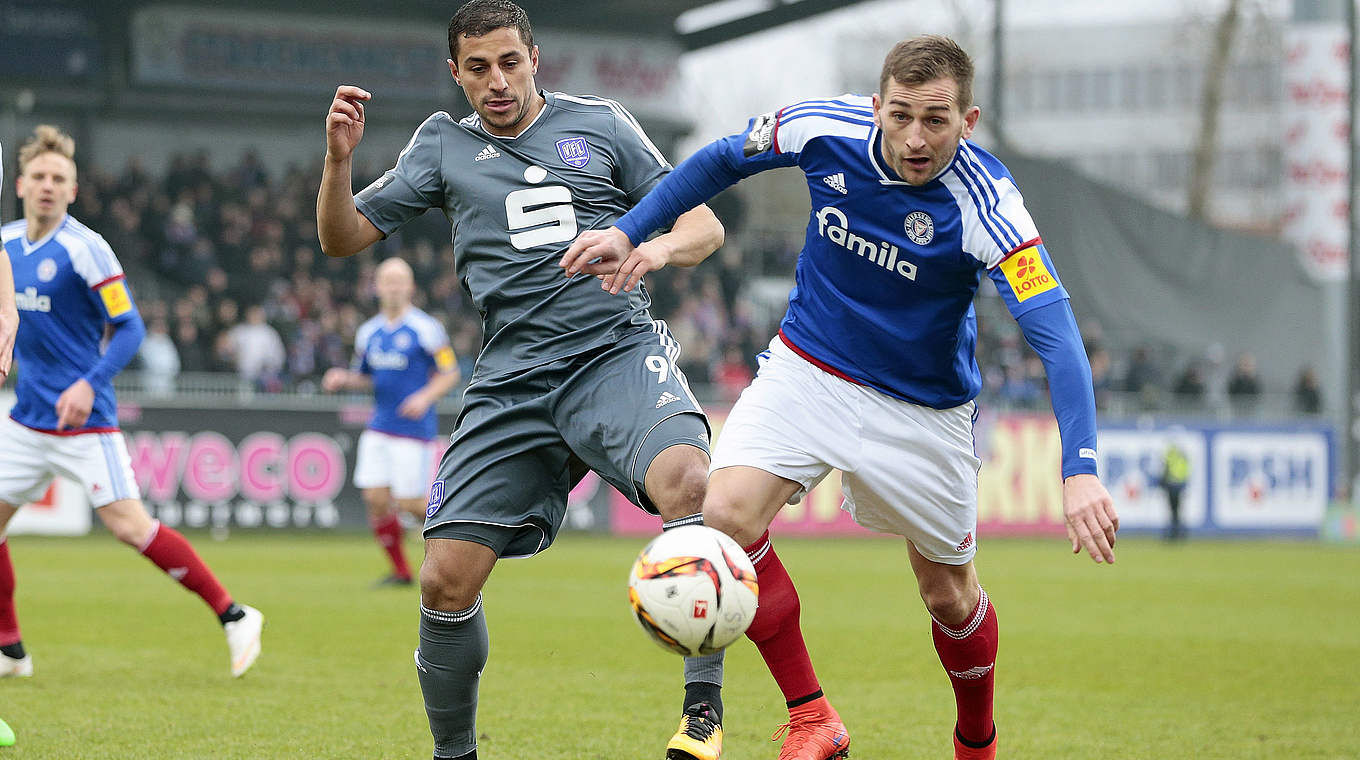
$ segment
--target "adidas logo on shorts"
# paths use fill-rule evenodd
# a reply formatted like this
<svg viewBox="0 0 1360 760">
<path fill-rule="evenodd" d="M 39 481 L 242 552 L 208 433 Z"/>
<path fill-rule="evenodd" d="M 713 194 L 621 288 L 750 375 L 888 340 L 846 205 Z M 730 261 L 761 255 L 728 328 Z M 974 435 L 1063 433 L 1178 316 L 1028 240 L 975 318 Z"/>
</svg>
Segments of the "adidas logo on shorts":
<svg viewBox="0 0 1360 760">
<path fill-rule="evenodd" d="M 655 408 L 660 408 L 670 403 L 681 400 L 679 397 L 669 392 L 663 392 L 656 402 Z"/>
<path fill-rule="evenodd" d="M 476 156 L 474 160 L 478 162 L 489 159 L 500 157 L 500 153 L 494 149 L 491 145 L 487 144 Z"/>
</svg>

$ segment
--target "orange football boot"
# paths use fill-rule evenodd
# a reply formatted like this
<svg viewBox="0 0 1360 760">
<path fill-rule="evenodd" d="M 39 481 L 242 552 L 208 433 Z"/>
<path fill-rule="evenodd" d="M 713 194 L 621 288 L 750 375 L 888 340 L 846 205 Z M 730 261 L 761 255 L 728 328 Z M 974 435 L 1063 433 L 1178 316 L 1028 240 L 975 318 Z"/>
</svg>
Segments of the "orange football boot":
<svg viewBox="0 0 1360 760">
<path fill-rule="evenodd" d="M 848 733 L 838 714 L 825 697 L 821 697 L 816 700 L 790 709 L 790 720 L 779 727 L 771 738 L 772 741 L 784 740 L 777 760 L 829 760 L 848 757 L 849 738 Z"/>
</svg>

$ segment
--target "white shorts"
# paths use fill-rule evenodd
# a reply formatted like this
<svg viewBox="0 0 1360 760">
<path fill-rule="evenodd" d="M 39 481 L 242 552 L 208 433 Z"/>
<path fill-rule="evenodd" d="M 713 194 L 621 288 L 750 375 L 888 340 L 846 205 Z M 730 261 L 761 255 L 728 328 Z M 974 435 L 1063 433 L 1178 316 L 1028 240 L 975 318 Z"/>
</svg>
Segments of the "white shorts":
<svg viewBox="0 0 1360 760">
<path fill-rule="evenodd" d="M 39 432 L 25 427 L 6 415 L 0 423 L 0 501 L 17 506 L 40 499 L 54 476 L 59 474 L 81 485 L 92 507 L 98 508 L 118 500 L 141 499 L 122 432 L 88 433 L 61 435 Z"/>
<path fill-rule="evenodd" d="M 776 335 L 753 383 L 742 392 L 721 430 L 712 452 L 711 471 L 734 466 L 751 466 L 800 484 L 792 504 L 834 469 L 843 471 L 844 509 L 866 529 L 905 536 L 930 561 L 960 566 L 975 555 L 979 458 L 975 454 L 973 431 L 974 401 L 945 411 L 913 404 L 832 375 L 797 355 Z"/>
<path fill-rule="evenodd" d="M 427 441 L 394 435 L 366 429 L 359 437 L 356 465 L 353 480 L 354 487 L 361 489 L 389 488 L 395 499 L 424 499 L 429 491 L 434 470 L 440 452 L 435 441 Z"/>
</svg>

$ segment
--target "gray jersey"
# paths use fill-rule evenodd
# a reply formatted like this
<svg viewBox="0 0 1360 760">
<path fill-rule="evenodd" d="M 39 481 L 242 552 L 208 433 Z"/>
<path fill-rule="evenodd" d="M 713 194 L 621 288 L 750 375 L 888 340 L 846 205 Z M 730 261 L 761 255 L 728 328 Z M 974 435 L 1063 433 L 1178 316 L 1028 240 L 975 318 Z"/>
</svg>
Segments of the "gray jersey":
<svg viewBox="0 0 1360 760">
<path fill-rule="evenodd" d="M 385 236 L 429 208 L 440 207 L 451 222 L 456 271 L 483 318 L 484 341 L 474 375 L 489 376 L 533 366 L 616 342 L 626 333 L 651 324 L 648 294 L 640 288 L 629 294 L 609 295 L 594 277 L 580 274 L 568 281 L 556 263 L 580 232 L 609 226 L 647 193 L 671 168 L 631 115 L 615 101 L 549 92 L 540 115 L 516 138 L 495 137 L 484 131 L 476 114 L 457 122 L 444 111 L 434 113 L 419 127 L 392 169 L 354 197 L 357 207 Z"/>
</svg>

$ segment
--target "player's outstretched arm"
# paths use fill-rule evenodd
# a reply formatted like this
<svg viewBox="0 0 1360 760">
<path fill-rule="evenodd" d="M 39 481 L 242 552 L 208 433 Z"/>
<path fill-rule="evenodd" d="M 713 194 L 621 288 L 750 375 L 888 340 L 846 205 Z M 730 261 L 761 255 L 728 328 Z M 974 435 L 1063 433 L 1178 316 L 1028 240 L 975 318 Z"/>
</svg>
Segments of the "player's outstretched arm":
<svg viewBox="0 0 1360 760">
<path fill-rule="evenodd" d="M 322 379 L 321 386 L 323 391 L 332 393 L 344 390 L 368 390 L 372 385 L 371 377 L 361 372 L 357 372 L 343 367 L 334 367 L 327 370 Z"/>
<path fill-rule="evenodd" d="M 362 138 L 365 123 L 364 102 L 371 98 L 371 94 L 358 87 L 343 85 L 338 87 L 328 113 L 326 125 L 327 149 L 317 203 L 318 236 L 324 254 L 334 257 L 345 257 L 361 251 L 382 237 L 381 233 L 357 208 L 354 202 L 351 177 L 353 152 Z"/>
<path fill-rule="evenodd" d="M 7 253 L 0 249 L 0 382 L 7 377 L 11 367 L 12 355 L 17 333 L 19 319 L 16 302 L 12 271 Z"/>
<path fill-rule="evenodd" d="M 701 205 L 679 216 L 669 232 L 634 247 L 626 234 L 616 227 L 589 231 L 579 236 L 559 262 L 568 278 L 582 272 L 599 276 L 602 281 L 602 288 L 616 294 L 622 290 L 626 292 L 633 290 L 645 274 L 670 265 L 686 267 L 694 266 L 706 259 L 721 246 L 725 238 L 725 231 L 721 223 L 706 205 Z"/>
</svg>

